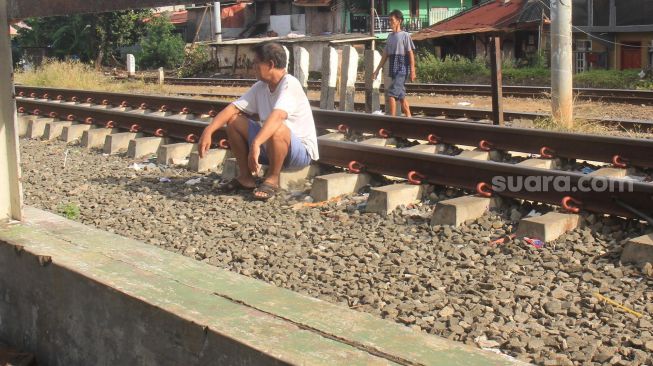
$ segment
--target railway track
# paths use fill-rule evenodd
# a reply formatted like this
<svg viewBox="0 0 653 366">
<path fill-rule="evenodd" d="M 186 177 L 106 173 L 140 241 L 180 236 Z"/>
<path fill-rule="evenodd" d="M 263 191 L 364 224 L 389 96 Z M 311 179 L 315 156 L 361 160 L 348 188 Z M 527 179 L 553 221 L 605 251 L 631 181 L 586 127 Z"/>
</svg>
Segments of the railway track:
<svg viewBox="0 0 653 366">
<path fill-rule="evenodd" d="M 454 108 L 424 104 L 411 104 L 411 111 L 415 117 L 428 117 L 442 119 L 455 119 L 459 121 L 485 123 L 492 124 L 492 112 L 490 109 L 468 108 Z M 588 119 L 588 122 L 596 123 L 607 127 L 624 129 L 629 131 L 648 132 L 653 131 L 653 121 L 626 119 Z M 533 121 L 550 117 L 550 115 L 545 113 L 504 111 L 504 119 L 509 123 L 522 120 Z M 207 93 L 181 92 L 176 95 L 191 97 L 196 96 L 206 98 L 210 98 L 230 100 L 239 98 L 239 94 L 219 93 Z M 365 112 L 365 103 L 355 102 L 355 110 L 359 112 Z M 313 99 L 309 102 L 315 107 L 319 107 L 321 101 Z M 338 103 L 336 100 L 335 104 L 337 109 Z"/>
<path fill-rule="evenodd" d="M 482 195 L 492 195 L 490 184 L 495 177 L 510 177 L 518 180 L 564 178 L 569 182 L 569 186 L 553 191 L 534 191 L 525 186 L 499 193 L 504 197 L 560 205 L 573 212 L 584 210 L 627 217 L 650 217 L 653 213 L 653 184 L 630 180 L 628 191 L 603 192 L 577 190 L 583 181 L 591 186 L 595 184 L 623 185 L 626 180 L 596 176 L 588 176 L 580 172 L 542 169 L 504 162 L 475 160 L 442 154 L 419 153 L 414 150 L 375 146 L 320 137 L 319 144 L 321 158 L 319 163 L 339 167 L 349 167 L 351 171 L 363 170 L 368 173 L 404 178 L 413 183 L 443 185 L 477 192 Z M 315 108 L 314 115 L 319 130 L 335 130 L 344 133 L 373 134 L 386 138 L 390 137 L 412 139 L 428 144 L 477 146 L 477 151 L 514 152 L 537 154 L 543 158 L 568 160 L 583 159 L 611 164 L 619 168 L 643 171 L 653 168 L 653 141 L 592 135 L 572 134 L 538 130 L 501 127 L 483 124 L 446 120 L 396 118 L 366 114 L 319 110 Z M 17 105 L 21 114 L 42 116 L 71 123 L 92 125 L 96 127 L 164 137 L 191 143 L 196 142 L 207 123 L 208 117 L 215 115 L 228 102 L 171 97 L 136 95 L 55 89 L 32 90 L 29 94 L 18 88 Z M 224 131 L 218 131 L 214 137 L 214 147 L 226 147 Z"/>
<path fill-rule="evenodd" d="M 575 97 L 582 100 L 599 100 L 610 102 L 653 105 L 653 91 L 647 90 L 612 89 L 586 88 L 574 88 Z M 408 94 L 438 94 L 491 96 L 491 87 L 487 85 L 448 84 L 408 83 L 405 88 Z M 173 85 L 198 85 L 232 87 L 248 87 L 255 83 L 255 79 L 230 79 L 208 78 L 166 78 L 165 83 Z M 535 98 L 546 97 L 550 95 L 550 87 L 534 86 L 503 86 L 503 95 L 512 97 L 529 98 Z M 322 82 L 313 80 L 307 83 L 310 90 L 319 90 Z M 356 91 L 364 91 L 365 84 L 357 81 L 356 86 Z M 159 80 L 154 78 L 145 78 L 146 81 L 154 82 Z"/>
<path fill-rule="evenodd" d="M 411 110 L 415 116 L 421 116 L 439 119 L 455 119 L 462 122 L 475 122 L 488 124 L 492 124 L 492 111 L 488 109 L 466 108 L 453 108 L 421 104 L 411 104 Z M 612 128 L 616 128 L 636 132 L 649 132 L 653 131 L 653 121 L 624 119 L 612 119 L 590 119 L 587 121 Z M 504 119 L 510 123 L 518 121 L 533 121 L 550 117 L 550 115 L 544 113 L 540 113 L 509 111 L 504 111 Z M 30 96 L 33 92 L 37 96 L 42 96 L 45 94 L 60 94 L 70 98 L 75 97 L 65 90 L 23 86 L 16 86 L 16 92 L 25 96 Z M 231 100 L 240 97 L 236 94 L 222 93 L 218 94 L 212 93 L 180 92 L 176 94 L 186 97 L 192 97 L 213 98 L 223 100 Z M 355 107 L 356 111 L 363 112 L 365 109 L 365 103 L 356 102 Z M 98 99 L 103 93 L 93 94 L 87 91 L 84 93 Z M 309 100 L 314 107 L 319 107 L 319 100 Z"/>
</svg>

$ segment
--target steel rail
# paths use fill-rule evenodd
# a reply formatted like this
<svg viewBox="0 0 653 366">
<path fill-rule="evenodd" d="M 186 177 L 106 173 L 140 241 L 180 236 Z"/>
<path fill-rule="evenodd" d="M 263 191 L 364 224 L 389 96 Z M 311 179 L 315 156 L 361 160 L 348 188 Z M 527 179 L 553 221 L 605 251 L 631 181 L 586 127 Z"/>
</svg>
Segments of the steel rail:
<svg viewBox="0 0 653 366">
<path fill-rule="evenodd" d="M 312 109 L 316 124 L 321 129 L 339 129 L 346 128 L 350 130 L 368 133 L 378 133 L 382 130 L 387 135 L 452 144 L 457 144 L 508 151 L 516 151 L 536 154 L 545 149 L 555 157 L 584 159 L 605 162 L 617 162 L 632 166 L 653 168 L 653 141 L 644 139 L 625 138 L 600 135 L 575 134 L 533 129 L 497 126 L 466 122 L 417 118 L 393 117 L 369 114 Z M 229 103 L 182 98 L 139 96 L 146 104 L 157 105 L 164 101 L 178 110 L 183 109 L 182 105 L 191 105 L 192 111 L 217 111 Z M 33 101 L 27 110 L 40 109 L 47 109 L 51 102 L 43 102 Z M 78 101 L 84 99 L 89 95 L 104 95 L 99 92 L 69 91 L 77 96 Z M 119 94 L 112 96 L 117 100 L 124 100 L 126 95 Z M 28 99 L 18 99 L 18 106 L 24 106 Z"/>
<path fill-rule="evenodd" d="M 406 177 L 410 171 L 418 172 L 424 177 L 422 181 L 434 184 L 457 187 L 475 191 L 479 182 L 491 185 L 496 177 L 504 177 L 515 181 L 536 180 L 545 180 L 553 181 L 557 176 L 570 183 L 558 190 L 551 188 L 545 192 L 534 191 L 522 186 L 519 190 L 501 192 L 500 196 L 559 205 L 565 197 L 569 197 L 580 202 L 582 209 L 595 212 L 606 213 L 628 217 L 637 216 L 616 202 L 621 202 L 649 215 L 653 213 L 653 184 L 587 176 L 580 173 L 532 168 L 510 164 L 466 159 L 443 155 L 411 152 L 400 149 L 396 149 L 323 139 L 319 139 L 320 163 L 337 166 L 345 167 L 354 159 L 363 166 L 366 172 L 399 177 Z M 577 187 L 627 187 L 632 183 L 630 192 L 599 192 Z"/>
<path fill-rule="evenodd" d="M 75 121 L 107 128 L 116 128 L 133 132 L 143 132 L 164 137 L 169 137 L 181 140 L 198 140 L 207 124 L 206 122 L 188 120 L 172 117 L 166 117 L 115 110 L 103 109 L 97 107 L 85 106 L 25 99 L 17 99 L 18 111 L 40 116 L 46 118 L 59 118 L 63 120 Z M 225 130 L 218 130 L 213 136 L 214 140 L 227 138 Z"/>
<path fill-rule="evenodd" d="M 482 123 L 492 123 L 492 109 L 468 108 L 455 108 L 424 104 L 411 104 L 411 110 L 414 115 L 423 115 L 429 117 L 442 117 L 451 119 L 466 118 Z M 587 118 L 588 121 L 597 123 L 607 127 L 620 128 L 627 130 L 642 132 L 648 132 L 653 130 L 653 121 L 630 119 L 609 119 Z M 520 119 L 533 120 L 548 118 L 552 116 L 550 114 L 533 112 L 504 111 L 504 117 L 506 121 L 522 120 Z M 178 92 L 177 95 L 190 97 L 195 96 L 206 98 L 211 98 L 230 99 L 239 98 L 241 94 Z M 365 111 L 365 103 L 359 102 L 354 103 L 356 111 Z M 310 102 L 312 106 L 319 107 L 320 101 L 312 98 Z M 336 108 L 340 102 L 335 101 Z"/>
<path fill-rule="evenodd" d="M 628 103 L 647 104 L 653 103 L 653 91 L 645 90 L 588 88 L 574 88 L 574 95 L 580 99 L 596 99 Z M 489 85 L 469 84 L 409 83 L 405 85 L 407 93 L 422 94 L 444 94 L 467 95 L 491 95 L 491 89 Z M 165 78 L 167 84 L 180 85 L 236 86 L 241 87 L 248 87 L 257 81 L 253 79 L 229 79 L 207 78 Z M 503 86 L 503 96 L 536 98 L 550 95 L 550 87 L 540 86 Z M 308 84 L 309 89 L 319 90 L 321 86 L 320 81 L 310 80 Z M 356 91 L 364 91 L 364 83 L 356 82 Z M 145 78 L 146 81 L 154 81 L 159 79 L 153 78 Z M 380 89 L 383 90 L 383 84 Z"/>
<path fill-rule="evenodd" d="M 130 94 L 55 88 L 23 86 L 16 86 L 16 93 L 20 96 L 47 99 L 55 99 L 59 97 L 63 100 L 68 101 L 87 102 L 90 97 L 92 103 L 101 104 L 105 102 L 109 105 L 123 105 L 135 108 L 141 108 L 143 102 L 148 109 L 162 109 L 162 107 L 171 112 L 213 115 L 218 110 L 224 107 L 228 101 L 211 101 L 180 97 L 159 96 L 139 94 Z M 491 124 L 491 110 L 468 108 L 454 108 L 417 104 L 412 104 L 411 108 L 414 114 L 423 114 L 430 117 L 443 117 L 451 119 L 460 118 L 466 118 L 476 120 L 484 120 Z M 653 121 L 617 119 L 588 119 L 602 125 L 636 131 L 653 131 Z M 526 119 L 531 120 L 548 117 L 549 115 L 541 113 L 505 111 L 504 115 L 506 120 Z M 238 98 L 237 94 L 183 93 L 178 93 L 179 95 L 209 97 L 217 97 Z M 355 103 L 355 107 L 359 110 L 364 110 L 364 103 Z M 311 104 L 315 107 L 319 107 L 319 101 L 311 99 Z"/>
<path fill-rule="evenodd" d="M 364 170 L 371 173 L 401 177 L 407 177 L 411 171 L 419 173 L 423 182 L 474 190 L 479 183 L 493 184 L 496 177 L 507 179 L 530 179 L 551 180 L 558 177 L 568 181 L 556 190 L 533 192 L 528 185 L 517 186 L 514 190 L 497 193 L 502 196 L 559 205 L 566 199 L 574 199 L 585 210 L 628 217 L 635 217 L 634 210 L 650 216 L 653 212 L 653 185 L 630 181 L 587 176 L 580 173 L 530 168 L 509 164 L 475 160 L 434 154 L 419 153 L 398 149 L 386 148 L 319 138 L 318 142 L 321 158 L 319 163 L 343 167 L 347 166 L 353 161 L 358 162 Z M 63 103 L 18 99 L 22 113 L 29 112 L 70 120 L 80 120 L 101 126 L 110 127 L 133 131 L 134 125 L 139 126 L 138 131 L 152 133 L 164 129 L 164 136 L 185 140 L 191 135 L 199 136 L 208 123 L 197 121 L 189 121 L 176 118 L 158 116 Z M 593 187 L 591 186 L 623 188 L 614 192 L 601 192 L 597 190 L 578 190 L 578 187 Z M 224 137 L 224 131 L 217 131 L 214 141 Z"/>
</svg>

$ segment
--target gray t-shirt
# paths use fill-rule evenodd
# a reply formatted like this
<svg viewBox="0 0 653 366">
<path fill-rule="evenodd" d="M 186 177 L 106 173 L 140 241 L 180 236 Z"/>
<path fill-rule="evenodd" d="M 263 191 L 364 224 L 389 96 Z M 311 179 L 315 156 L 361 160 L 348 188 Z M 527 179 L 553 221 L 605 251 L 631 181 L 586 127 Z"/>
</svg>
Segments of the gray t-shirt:
<svg viewBox="0 0 653 366">
<path fill-rule="evenodd" d="M 390 61 L 390 76 L 394 77 L 399 74 L 407 75 L 410 70 L 410 61 L 408 53 L 414 50 L 415 46 L 410 36 L 410 34 L 404 31 L 397 32 L 393 32 L 389 34 L 386 42 L 385 51 Z"/>
</svg>

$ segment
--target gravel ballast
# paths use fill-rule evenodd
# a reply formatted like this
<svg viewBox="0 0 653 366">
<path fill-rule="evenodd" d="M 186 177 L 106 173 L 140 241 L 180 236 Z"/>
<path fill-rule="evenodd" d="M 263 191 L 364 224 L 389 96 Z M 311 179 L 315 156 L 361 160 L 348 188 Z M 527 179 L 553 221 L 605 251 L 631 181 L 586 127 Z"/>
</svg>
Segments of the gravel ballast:
<svg viewBox="0 0 653 366">
<path fill-rule="evenodd" d="M 518 239 L 493 246 L 491 241 L 515 230 L 515 223 L 531 209 L 519 208 L 489 214 L 465 227 L 429 226 L 431 204 L 402 207 L 386 217 L 358 212 L 364 206 L 364 196 L 352 196 L 317 207 L 306 206 L 307 192 L 286 192 L 268 203 L 253 201 L 247 193 L 222 195 L 213 188 L 218 175 L 193 173 L 184 169 L 143 164 L 134 170 L 134 161 L 121 156 L 110 156 L 57 142 L 21 140 L 24 193 L 28 205 L 68 215 L 85 224 L 146 242 L 244 275 L 411 326 L 436 335 L 501 352 L 540 365 L 569 364 L 603 364 L 632 365 L 653 363 L 653 270 L 650 265 L 639 268 L 618 263 L 625 240 L 652 231 L 649 227 L 634 221 L 584 214 L 582 227 L 539 249 Z M 638 318 L 598 299 L 595 292 L 645 315 Z M 445 196 L 437 191 L 428 195 L 433 202 Z"/>
</svg>

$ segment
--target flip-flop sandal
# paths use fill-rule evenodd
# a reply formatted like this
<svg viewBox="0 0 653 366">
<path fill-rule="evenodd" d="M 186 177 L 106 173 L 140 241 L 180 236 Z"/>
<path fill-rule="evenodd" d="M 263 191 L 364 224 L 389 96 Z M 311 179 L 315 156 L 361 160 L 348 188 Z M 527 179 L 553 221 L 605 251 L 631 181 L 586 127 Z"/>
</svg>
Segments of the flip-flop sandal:
<svg viewBox="0 0 653 366">
<path fill-rule="evenodd" d="M 258 186 L 253 192 L 254 196 L 253 197 L 257 200 L 266 201 L 270 199 L 276 195 L 280 190 L 280 187 L 272 185 L 272 184 L 265 182 L 264 182 Z M 264 196 L 259 196 L 255 195 L 258 193 L 263 193 L 266 195 Z"/>
<path fill-rule="evenodd" d="M 256 188 L 254 187 L 248 187 L 243 185 L 237 178 L 234 178 L 229 181 L 225 183 L 219 184 L 218 188 L 221 192 L 228 193 L 234 192 L 240 190 L 246 190 L 250 191 Z"/>
</svg>

